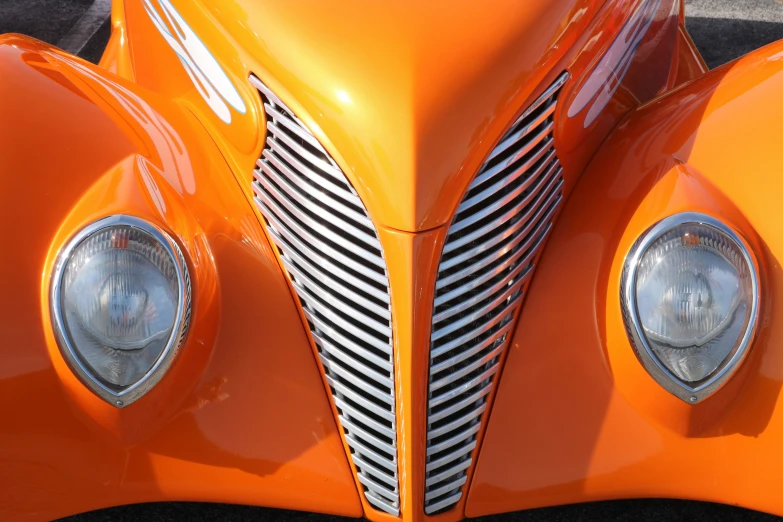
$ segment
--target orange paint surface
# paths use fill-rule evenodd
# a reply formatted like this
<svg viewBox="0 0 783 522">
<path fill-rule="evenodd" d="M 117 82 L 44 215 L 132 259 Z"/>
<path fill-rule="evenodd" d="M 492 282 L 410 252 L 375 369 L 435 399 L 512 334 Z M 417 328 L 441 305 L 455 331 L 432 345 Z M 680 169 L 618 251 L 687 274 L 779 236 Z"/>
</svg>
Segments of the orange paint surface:
<svg viewBox="0 0 783 522">
<path fill-rule="evenodd" d="M 779 259 L 783 250 L 779 213 L 783 187 L 778 174 L 783 166 L 776 144 L 783 116 L 778 94 L 783 83 L 783 46 L 779 42 L 716 70 L 632 114 L 604 144 L 577 185 L 555 229 L 533 283 L 508 357 L 465 512 L 471 516 L 557 504 L 619 498 L 668 497 L 728 503 L 783 515 L 783 503 L 776 491 L 782 458 L 779 442 L 783 436 L 783 413 L 776 407 L 783 380 L 779 313 L 782 282 Z M 621 268 L 633 243 L 647 228 L 668 215 L 692 210 L 715 216 L 735 228 L 748 240 L 760 262 L 762 306 L 758 331 L 747 360 L 722 390 L 703 402 L 692 407 L 666 392 L 645 372 L 634 355 L 624 329 L 619 300 Z"/>
<path fill-rule="evenodd" d="M 227 123 L 212 112 L 178 58 L 151 21 L 141 0 L 114 0 L 111 40 L 98 68 L 36 41 L 17 36 L 0 36 L 0 198 L 0 235 L 7 244 L 0 259 L 0 322 L 5 332 L 0 354 L 0 520 L 43 520 L 112 505 L 168 500 L 193 500 L 288 508 L 389 521 L 398 518 L 375 511 L 364 498 L 306 322 L 252 200 L 252 171 L 264 144 L 266 121 L 261 99 L 247 78 L 255 73 L 308 126 L 351 181 L 376 225 L 388 268 L 394 325 L 398 459 L 402 519 L 451 521 L 482 514 L 592 499 L 663 495 L 718 500 L 783 513 L 774 494 L 774 406 L 780 384 L 771 315 L 741 372 L 718 395 L 691 409 L 657 387 L 632 356 L 619 313 L 619 269 L 632 241 L 656 219 L 683 209 L 718 215 L 746 234 L 764 264 L 765 314 L 775 311 L 778 236 L 774 203 L 778 195 L 775 121 L 783 121 L 772 95 L 780 88 L 774 48 L 709 75 L 683 27 L 678 1 L 663 0 L 619 90 L 593 124 L 567 114 L 577 94 L 641 1 L 549 0 L 454 6 L 453 2 L 284 2 L 171 0 L 222 67 L 246 107 Z M 423 515 L 428 365 L 435 277 L 448 226 L 475 173 L 519 114 L 566 70 L 570 76 L 559 97 L 554 131 L 568 199 L 535 274 L 498 387 L 488 398 L 492 414 L 478 435 L 479 463 L 469 469 L 466 492 L 454 508 L 433 518 Z M 118 212 L 141 217 L 170 232 L 185 252 L 193 280 L 193 326 L 179 355 L 159 384 L 138 402 L 118 410 L 92 394 L 69 370 L 55 341 L 49 316 L 49 279 L 58 251 L 82 226 Z M 638 110 L 638 105 L 689 81 L 683 88 Z M 767 482 L 740 481 L 752 471 Z"/>
<path fill-rule="evenodd" d="M 0 41 L 0 115 L 0 169 L 3 173 L 0 231 L 6 245 L 0 264 L 3 275 L 0 306 L 4 335 L 0 350 L 0 514 L 2 520 L 46 520 L 105 506 L 176 498 L 285 507 L 357 516 L 362 514 L 357 492 L 330 406 L 287 285 L 259 224 L 218 152 L 191 114 L 148 92 L 140 99 L 133 86 L 106 77 L 100 70 L 33 41 L 11 36 Z M 76 230 L 98 218 L 120 212 L 142 217 L 169 229 L 188 254 L 194 294 L 192 330 L 169 374 L 141 401 L 119 410 L 95 397 L 67 368 L 53 337 L 48 312 L 49 273 L 58 250 Z"/>
</svg>

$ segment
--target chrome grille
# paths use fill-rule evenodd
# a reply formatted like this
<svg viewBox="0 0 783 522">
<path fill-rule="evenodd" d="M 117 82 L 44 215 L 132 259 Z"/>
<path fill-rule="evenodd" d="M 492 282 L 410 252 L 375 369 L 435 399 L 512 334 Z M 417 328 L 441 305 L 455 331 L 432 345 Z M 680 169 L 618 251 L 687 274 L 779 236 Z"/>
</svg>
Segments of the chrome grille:
<svg viewBox="0 0 783 522">
<path fill-rule="evenodd" d="M 368 502 L 376 508 L 395 515 L 399 514 L 399 503 L 392 326 L 389 286 L 382 248 L 375 228 L 361 200 L 339 167 L 307 128 L 260 80 L 251 76 L 250 80 L 262 97 L 267 117 L 267 140 L 254 173 L 253 189 L 255 202 L 265 219 L 268 233 L 280 252 L 280 257 L 301 304 L 320 357 L 358 477 Z"/>
<path fill-rule="evenodd" d="M 432 514 L 451 509 L 461 498 L 469 469 L 472 465 L 477 441 L 499 363 L 513 325 L 513 318 L 533 271 L 535 259 L 552 226 L 552 219 L 562 201 L 562 171 L 554 147 L 553 131 L 558 92 L 568 77 L 564 73 L 515 123 L 492 152 L 470 186 L 449 229 L 439 266 L 435 295 L 431 339 L 429 377 L 425 513 Z"/>
</svg>

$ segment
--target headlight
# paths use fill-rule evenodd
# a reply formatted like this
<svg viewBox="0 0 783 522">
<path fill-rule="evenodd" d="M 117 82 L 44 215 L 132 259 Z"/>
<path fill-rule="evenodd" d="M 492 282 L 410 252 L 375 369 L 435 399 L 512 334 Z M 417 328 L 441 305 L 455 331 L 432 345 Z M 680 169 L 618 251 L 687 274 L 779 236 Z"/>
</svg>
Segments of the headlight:
<svg viewBox="0 0 783 522">
<path fill-rule="evenodd" d="M 716 219 L 703 214 L 683 213 L 664 219 L 649 230 L 637 241 L 627 259 L 622 285 L 623 310 L 627 328 L 638 357 L 649 373 L 669 391 L 690 403 L 698 402 L 716 391 L 734 371 L 743 358 L 753 336 L 758 310 L 758 276 L 754 257 L 746 242 L 734 231 Z"/>
<path fill-rule="evenodd" d="M 176 243 L 163 231 L 143 220 L 127 216 L 112 216 L 90 225 L 75 236 L 60 254 L 53 279 L 52 309 L 54 322 L 63 352 L 71 367 L 86 385 L 104 399 L 118 406 L 125 406 L 147 392 L 160 378 L 171 362 L 187 329 L 190 312 L 190 281 L 182 253 Z"/>
</svg>

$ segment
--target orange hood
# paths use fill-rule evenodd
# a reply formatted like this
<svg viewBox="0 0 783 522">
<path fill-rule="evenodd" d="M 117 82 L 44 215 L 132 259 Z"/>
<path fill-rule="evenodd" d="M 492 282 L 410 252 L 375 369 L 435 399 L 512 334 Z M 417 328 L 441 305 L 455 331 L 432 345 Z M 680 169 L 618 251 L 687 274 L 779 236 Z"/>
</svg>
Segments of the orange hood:
<svg viewBox="0 0 783 522">
<path fill-rule="evenodd" d="M 386 227 L 415 232 L 446 224 L 485 156 L 541 82 L 562 72 L 554 69 L 602 5 L 604 0 L 502 0 L 490 9 L 485 3 L 444 1 L 365 2 L 360 0 L 277 2 L 259 2 L 255 0 L 226 0 L 219 2 L 173 2 L 236 82 L 246 83 L 248 73 L 256 74 L 308 123 L 352 181 L 376 222 Z M 127 8 L 146 19 L 143 8 Z"/>
</svg>

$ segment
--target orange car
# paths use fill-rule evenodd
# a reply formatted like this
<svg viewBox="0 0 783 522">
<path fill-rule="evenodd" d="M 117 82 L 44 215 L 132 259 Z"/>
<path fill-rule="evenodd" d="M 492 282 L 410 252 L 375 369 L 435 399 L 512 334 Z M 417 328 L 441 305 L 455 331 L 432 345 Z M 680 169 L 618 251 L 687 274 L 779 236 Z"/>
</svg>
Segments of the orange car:
<svg viewBox="0 0 783 522">
<path fill-rule="evenodd" d="M 110 506 L 168 500 L 189 500 L 286 508 L 387 521 L 447 521 L 543 506 L 616 498 L 667 497 L 722 502 L 783 515 L 783 407 L 777 407 L 783 383 L 782 257 L 783 42 L 709 72 L 685 29 L 682 0 L 502 0 L 498 2 L 402 1 L 113 0 L 112 38 L 98 67 L 33 39 L 15 35 L 0 36 L 0 235 L 4 244 L 0 258 L 0 520 L 45 520 Z"/>
</svg>

